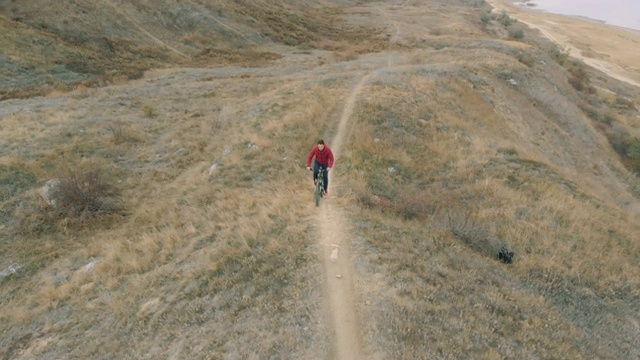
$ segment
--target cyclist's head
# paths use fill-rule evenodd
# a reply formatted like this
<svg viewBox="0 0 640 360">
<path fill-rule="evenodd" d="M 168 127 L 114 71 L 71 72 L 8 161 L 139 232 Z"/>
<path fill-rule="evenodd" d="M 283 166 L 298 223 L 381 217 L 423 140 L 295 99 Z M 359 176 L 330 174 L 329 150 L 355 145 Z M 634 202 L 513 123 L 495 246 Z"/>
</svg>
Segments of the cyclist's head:
<svg viewBox="0 0 640 360">
<path fill-rule="evenodd" d="M 319 139 L 321 140 L 318 140 L 317 145 L 318 143 L 318 148 L 321 150 L 323 150 L 325 146 L 324 140 L 323 139 Z"/>
</svg>

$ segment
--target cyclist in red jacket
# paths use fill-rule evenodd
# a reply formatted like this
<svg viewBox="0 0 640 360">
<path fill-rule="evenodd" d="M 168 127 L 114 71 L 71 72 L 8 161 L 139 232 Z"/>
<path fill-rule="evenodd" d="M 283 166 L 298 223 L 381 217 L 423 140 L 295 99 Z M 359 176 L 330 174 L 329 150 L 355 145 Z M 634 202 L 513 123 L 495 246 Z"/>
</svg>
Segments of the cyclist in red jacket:
<svg viewBox="0 0 640 360">
<path fill-rule="evenodd" d="M 328 186 L 328 171 L 330 171 L 333 166 L 334 162 L 334 156 L 330 148 L 325 145 L 324 141 L 320 139 L 310 152 L 307 158 L 307 169 L 311 171 L 311 162 L 315 155 L 315 160 L 313 170 L 313 174 L 314 186 L 315 188 L 316 181 L 320 167 L 324 169 L 323 175 L 325 195 L 327 196 L 329 195 Z"/>
</svg>

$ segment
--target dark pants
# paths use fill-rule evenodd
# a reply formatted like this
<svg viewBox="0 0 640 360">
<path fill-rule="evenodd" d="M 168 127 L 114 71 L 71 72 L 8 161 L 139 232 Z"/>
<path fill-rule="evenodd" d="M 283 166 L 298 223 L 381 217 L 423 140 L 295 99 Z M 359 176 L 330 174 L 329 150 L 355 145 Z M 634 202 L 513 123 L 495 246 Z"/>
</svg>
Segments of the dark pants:
<svg viewBox="0 0 640 360">
<path fill-rule="evenodd" d="M 320 164 L 317 160 L 314 162 L 313 175 L 314 183 L 317 178 L 320 167 L 324 170 L 323 174 L 324 186 L 325 193 L 328 189 L 328 176 L 327 165 Z"/>
</svg>

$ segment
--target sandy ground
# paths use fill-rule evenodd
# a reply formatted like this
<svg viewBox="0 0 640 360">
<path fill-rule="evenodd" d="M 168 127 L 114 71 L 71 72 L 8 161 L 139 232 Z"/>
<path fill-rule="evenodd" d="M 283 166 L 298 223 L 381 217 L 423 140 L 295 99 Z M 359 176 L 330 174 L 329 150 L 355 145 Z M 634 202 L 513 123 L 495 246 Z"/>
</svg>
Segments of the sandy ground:
<svg viewBox="0 0 640 360">
<path fill-rule="evenodd" d="M 640 32 L 630 29 L 610 25 L 582 18 L 546 13 L 524 5 L 514 5 L 512 0 L 486 0 L 497 11 L 507 11 L 508 14 L 531 27 L 536 29 L 568 51 L 570 55 L 601 71 L 614 78 L 640 87 L 640 65 L 638 61 L 640 50 Z"/>
</svg>

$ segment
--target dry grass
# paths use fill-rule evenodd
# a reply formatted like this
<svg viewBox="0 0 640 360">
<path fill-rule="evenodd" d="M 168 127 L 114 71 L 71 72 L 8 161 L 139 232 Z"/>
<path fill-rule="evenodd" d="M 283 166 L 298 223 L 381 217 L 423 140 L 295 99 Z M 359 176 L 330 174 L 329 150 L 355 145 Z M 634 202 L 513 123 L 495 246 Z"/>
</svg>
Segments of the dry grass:
<svg viewBox="0 0 640 360">
<path fill-rule="evenodd" d="M 306 176 L 303 156 L 316 137 L 330 134 L 328 116 L 339 100 L 323 87 L 293 88 L 271 93 L 273 80 L 250 78 L 219 83 L 187 83 L 183 89 L 190 96 L 212 87 L 226 105 L 215 107 L 194 102 L 186 107 L 161 99 L 145 99 L 157 112 L 152 118 L 139 111 L 138 99 L 129 95 L 130 111 L 112 122 L 105 118 L 98 127 L 79 107 L 68 106 L 68 116 L 44 115 L 41 128 L 33 128 L 34 122 L 15 116 L 13 126 L 7 129 L 15 142 L 7 144 L 18 150 L 33 130 L 39 130 L 42 141 L 22 156 L 35 159 L 34 168 L 49 160 L 55 162 L 37 173 L 44 180 L 69 158 L 88 157 L 111 163 L 120 170 L 109 177 L 122 188 L 126 205 L 124 218 L 97 228 L 64 229 L 55 217 L 48 219 L 50 226 L 39 230 L 24 246 L 4 244 L 4 251 L 18 261 L 28 261 L 28 284 L 17 278 L 4 280 L 9 293 L 25 300 L 0 312 L 4 324 L 25 324 L 27 329 L 39 329 L 38 317 L 49 318 L 52 336 L 67 322 L 79 324 L 83 313 L 110 314 L 66 332 L 93 333 L 118 321 L 117 330 L 99 340 L 103 353 L 160 355 L 175 351 L 183 356 L 250 357 L 270 353 L 275 357 L 327 353 L 328 347 L 314 341 L 329 330 L 317 320 L 323 315 L 319 269 L 309 222 L 305 220 L 313 208 L 300 179 Z M 133 347 L 122 344 L 118 334 L 133 331 L 158 335 L 159 339 Z M 233 98 L 265 80 L 266 93 L 257 93 L 257 99 Z M 33 204 L 26 209 L 47 209 L 41 200 L 23 195 L 21 201 Z M 196 344 L 203 335 L 216 340 L 204 347 Z M 79 348 L 77 356 L 91 356 L 90 350 Z M 127 84 L 118 93 L 137 90 Z M 53 154 L 44 138 L 55 142 Z M 110 99 L 96 100 L 108 109 Z M 97 98 L 112 96 L 108 91 L 96 94 Z M 129 134 L 136 134 L 137 141 L 127 141 Z M 64 253 L 71 254 L 60 261 L 54 260 Z M 36 318 L 25 318 L 23 308 Z M 245 347 L 246 342 L 256 342 L 256 346 Z M 28 255 L 34 248 L 39 257 Z M 148 345 L 158 348 L 149 353 Z M 180 339 L 177 344 L 167 338 Z"/>
<path fill-rule="evenodd" d="M 517 120 L 501 110 L 504 103 L 518 104 L 522 92 L 513 92 L 495 71 L 466 74 L 462 68 L 444 66 L 421 70 L 418 65 L 410 81 L 403 76 L 383 78 L 371 86 L 358 108 L 358 123 L 347 166 L 358 175 L 349 182 L 364 208 L 352 207 L 353 221 L 358 227 L 362 283 L 379 285 L 358 288 L 371 304 L 361 308 L 365 321 L 367 340 L 379 358 L 538 357 L 583 358 L 583 348 L 589 348 L 590 340 L 578 328 L 593 321 L 577 317 L 571 308 L 607 308 L 608 316 L 623 311 L 619 321 L 630 315 L 627 305 L 612 305 L 638 296 L 638 244 L 633 239 L 638 229 L 628 213 L 609 196 L 617 193 L 590 186 L 593 173 L 577 153 L 567 153 L 561 148 L 546 149 L 531 143 L 529 129 L 513 122 Z M 557 132 L 555 116 L 565 116 L 571 109 L 564 98 L 547 99 L 552 115 L 533 125 L 534 117 L 525 120 L 540 134 Z M 571 137 L 594 137 L 580 153 L 596 153 L 587 147 L 601 148 L 601 140 L 575 123 L 564 127 Z M 515 252 L 515 262 L 509 269 L 497 261 L 497 253 L 503 245 Z M 572 292 L 586 292 L 579 305 L 561 306 Z M 596 332 L 603 335 L 615 330 L 614 321 L 599 324 Z M 623 340 L 617 344 L 622 354 L 630 354 L 631 344 Z M 463 327 L 474 336 L 457 336 Z M 571 169 L 557 165 L 566 164 L 567 158 L 576 166 Z M 466 82 L 475 78 L 482 88 Z M 577 341 L 581 346 L 566 346 Z M 600 347 L 597 356 L 604 356 Z"/>
<path fill-rule="evenodd" d="M 511 151 L 516 158 L 498 159 L 495 152 L 495 146 L 483 139 L 484 130 L 469 125 L 468 121 L 478 115 L 477 122 L 484 127 L 492 127 L 492 113 L 480 111 L 484 106 L 474 101 L 475 96 L 461 95 L 465 100 L 460 110 L 467 118 L 456 123 L 455 114 L 444 114 L 448 119 L 446 127 L 422 122 L 424 131 L 408 131 L 417 124 L 414 114 L 393 114 L 401 111 L 402 104 L 395 103 L 379 124 L 378 137 L 386 133 L 386 138 L 363 137 L 356 146 L 361 146 L 363 155 L 374 153 L 385 157 L 366 160 L 379 164 L 372 166 L 388 171 L 378 171 L 369 178 L 369 190 L 389 201 L 406 198 L 417 201 L 422 197 L 416 197 L 416 188 L 422 188 L 421 192 L 431 195 L 430 206 L 424 205 L 425 212 L 438 213 L 438 207 L 448 206 L 445 217 L 450 223 L 453 218 L 474 228 L 476 223 L 488 221 L 510 228 L 519 220 L 516 216 L 519 207 L 527 208 L 532 201 L 538 202 L 541 213 L 552 212 L 544 218 L 536 218 L 536 226 L 544 226 L 547 234 L 555 230 L 578 243 L 585 236 L 594 239 L 582 245 L 587 253 L 595 257 L 610 245 L 604 224 L 610 223 L 622 215 L 591 196 L 576 189 L 576 185 L 563 178 L 559 171 L 549 168 L 554 159 L 545 160 L 539 153 L 533 160 L 517 158 L 518 150 Z M 560 259 L 580 256 L 568 248 L 563 251 L 555 251 Z M 447 95 L 437 94 L 441 98 L 433 101 L 445 107 L 449 100 Z M 362 117 L 374 124 L 379 115 L 370 112 Z M 588 273 L 592 264 L 586 263 L 574 273 Z M 406 148 L 393 148 L 389 143 L 410 143 Z M 544 247 L 558 246 L 556 239 L 549 239 Z M 634 245 L 628 240 L 622 252 L 631 251 Z M 630 239 L 634 230 L 633 226 L 627 228 L 625 237 Z M 604 257 L 598 269 L 602 269 L 607 261 L 612 262 L 611 258 Z M 620 274 L 622 283 L 633 278 Z M 607 279 L 599 284 L 605 289 L 609 283 Z M 503 236 L 500 229 L 495 229 L 492 234 Z M 599 207 L 608 210 L 601 214 L 597 211 Z M 513 193 L 512 189 L 516 189 L 516 197 L 506 196 Z M 456 216 L 451 216 L 452 211 L 462 212 Z M 368 108 L 373 110 L 381 106 L 377 104 Z M 462 88 L 453 85 L 452 90 L 457 91 Z M 459 203 L 460 210 L 450 208 Z M 618 273 L 620 269 L 614 267 L 611 272 Z M 594 275 L 592 280 L 596 281 L 600 275 Z M 401 191 L 408 191 L 409 196 L 403 195 Z M 462 128 L 452 129 L 457 123 Z M 423 171 L 430 176 L 419 176 Z M 411 155 L 407 154 L 407 149 L 412 151 Z M 474 111 L 466 111 L 467 106 Z M 631 258 L 631 264 L 637 259 Z M 356 164 L 355 168 L 364 167 Z M 410 208 L 416 205 L 409 203 Z"/>
<path fill-rule="evenodd" d="M 280 13 L 278 30 L 297 30 L 288 40 L 314 42 L 334 51 L 333 62 L 319 65 L 314 50 L 283 55 L 278 67 L 163 70 L 117 86 L 53 94 L 44 98 L 7 103 L 0 111 L 0 185 L 0 271 L 15 262 L 24 266 L 17 274 L 1 279 L 0 354 L 7 358 L 329 358 L 331 330 L 322 290 L 322 274 L 308 173 L 304 168 L 305 156 L 318 137 L 332 142 L 345 101 L 362 75 L 381 68 L 358 95 L 348 136 L 335 165 L 340 181 L 333 204 L 348 209 L 358 309 L 367 353 L 372 358 L 540 358 L 633 357 L 637 331 L 640 261 L 636 235 L 640 230 L 629 207 L 638 202 L 632 191 L 639 181 L 624 169 L 579 105 L 584 99 L 567 81 L 569 74 L 533 43 L 526 45 L 490 38 L 482 24 L 482 6 L 440 4 L 437 12 L 422 11 L 426 21 L 415 21 L 413 8 L 385 12 L 385 21 L 407 21 L 400 34 L 420 48 L 388 48 L 389 37 L 373 35 L 353 48 L 349 41 L 365 38 L 366 31 L 354 27 L 345 38 L 314 39 L 306 31 L 315 25 L 300 14 Z M 36 190 L 64 168 L 78 169 L 84 163 L 99 164 L 109 182 L 121 189 L 122 210 L 97 222 L 74 224 L 52 213 Z M 621 127 L 632 123 L 629 103 L 611 100 L 599 102 L 597 112 L 614 114 Z M 365 5 L 344 16 L 356 24 L 379 13 Z M 514 264 L 504 265 L 496 259 L 502 246 L 515 252 Z M 180 41 L 203 44 L 201 34 L 191 31 L 179 36 Z M 421 29 L 443 15 L 451 16 L 445 28 Z M 285 27 L 284 18 L 299 21 Z M 434 49 L 434 37 L 443 47 Z"/>
</svg>

